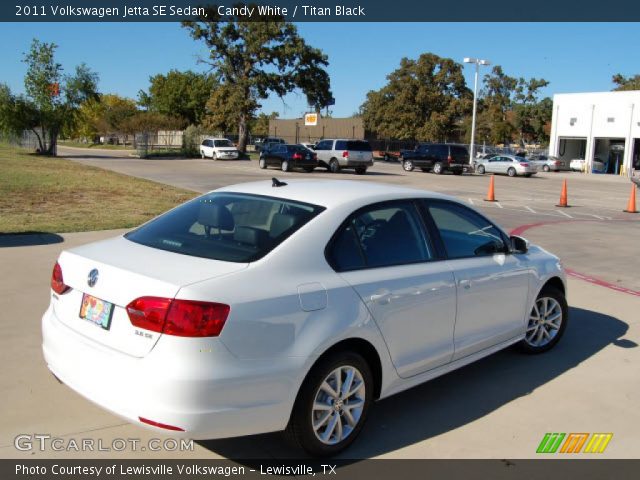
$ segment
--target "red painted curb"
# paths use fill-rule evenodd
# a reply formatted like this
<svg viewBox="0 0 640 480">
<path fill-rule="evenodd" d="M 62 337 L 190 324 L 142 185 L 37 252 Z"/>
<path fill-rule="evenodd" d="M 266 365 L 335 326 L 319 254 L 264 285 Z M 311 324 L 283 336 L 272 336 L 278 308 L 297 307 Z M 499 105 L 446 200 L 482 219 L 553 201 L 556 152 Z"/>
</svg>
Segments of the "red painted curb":
<svg viewBox="0 0 640 480">
<path fill-rule="evenodd" d="M 566 274 L 592 284 L 634 296 L 640 297 L 640 291 L 635 290 L 620 286 L 610 282 L 578 272 L 569 268 L 565 268 Z M 546 221 L 522 225 L 511 230 L 511 235 L 520 235 L 531 228 L 562 223 L 579 222 L 593 222 L 599 220 L 583 219 L 564 220 Z"/>
</svg>

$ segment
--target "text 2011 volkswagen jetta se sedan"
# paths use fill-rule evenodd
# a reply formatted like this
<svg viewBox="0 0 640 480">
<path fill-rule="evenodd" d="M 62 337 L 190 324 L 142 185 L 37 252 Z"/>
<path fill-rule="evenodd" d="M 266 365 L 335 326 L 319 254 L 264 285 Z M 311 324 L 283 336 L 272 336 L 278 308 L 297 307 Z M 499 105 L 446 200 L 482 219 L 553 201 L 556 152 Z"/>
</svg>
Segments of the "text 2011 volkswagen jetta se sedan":
<svg viewBox="0 0 640 480">
<path fill-rule="evenodd" d="M 372 401 L 387 397 L 516 343 L 529 353 L 548 351 L 560 338 L 568 321 L 564 270 L 556 257 L 518 237 L 511 238 L 483 215 L 450 197 L 423 191 L 365 182 L 293 180 L 287 185 L 275 180 L 226 187 L 194 199 L 124 235 L 62 252 L 53 270 L 51 303 L 42 320 L 44 355 L 50 370 L 64 383 L 97 404 L 133 422 L 197 439 L 216 438 L 283 430 L 312 455 L 331 455 L 347 447 L 360 432 Z"/>
</svg>

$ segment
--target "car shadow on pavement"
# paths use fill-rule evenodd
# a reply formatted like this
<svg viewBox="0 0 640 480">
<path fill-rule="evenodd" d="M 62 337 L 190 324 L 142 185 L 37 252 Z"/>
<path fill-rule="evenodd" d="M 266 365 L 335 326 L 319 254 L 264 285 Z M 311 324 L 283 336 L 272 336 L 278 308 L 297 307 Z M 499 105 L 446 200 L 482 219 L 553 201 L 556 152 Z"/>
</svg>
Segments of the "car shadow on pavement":
<svg viewBox="0 0 640 480">
<path fill-rule="evenodd" d="M 64 242 L 64 238 L 58 234 L 43 232 L 25 232 L 27 233 L 13 234 L 0 233 L 0 248 L 13 247 L 47 245 L 55 244 Z"/>
<path fill-rule="evenodd" d="M 566 372 L 610 345 L 622 348 L 634 348 L 638 345 L 622 338 L 628 330 L 628 324 L 618 319 L 598 312 L 571 307 L 569 324 L 563 338 L 553 350 L 539 355 L 526 355 L 513 348 L 507 349 L 453 372 L 374 404 L 359 439 L 339 458 L 350 459 L 365 459 L 391 452 L 466 425 L 521 397 L 532 394 L 534 390 Z M 304 453 L 288 446 L 281 434 L 267 434 L 231 439 L 199 441 L 200 445 L 219 455 L 239 461 L 267 457 L 284 459 L 305 458 Z"/>
</svg>

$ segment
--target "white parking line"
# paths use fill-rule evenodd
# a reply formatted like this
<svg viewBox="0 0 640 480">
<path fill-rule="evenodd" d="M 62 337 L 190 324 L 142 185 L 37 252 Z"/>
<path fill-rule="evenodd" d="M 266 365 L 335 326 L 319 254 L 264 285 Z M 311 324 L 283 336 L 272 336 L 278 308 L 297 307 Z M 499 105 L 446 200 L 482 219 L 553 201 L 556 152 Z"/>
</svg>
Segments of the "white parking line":
<svg viewBox="0 0 640 480">
<path fill-rule="evenodd" d="M 497 207 L 502 209 L 503 208 L 504 208 L 501 204 L 500 202 L 495 202 L 495 205 L 499 206 Z"/>
<path fill-rule="evenodd" d="M 472 198 L 469 198 L 468 200 L 471 205 L 474 205 L 474 202 Z"/>
<path fill-rule="evenodd" d="M 575 218 L 565 212 L 561 210 L 558 210 L 557 212 L 569 218 Z"/>
<path fill-rule="evenodd" d="M 532 213 L 534 213 L 535 215 L 536 211 L 531 208 L 532 207 L 526 206 L 525 207 L 526 209 Z"/>
</svg>

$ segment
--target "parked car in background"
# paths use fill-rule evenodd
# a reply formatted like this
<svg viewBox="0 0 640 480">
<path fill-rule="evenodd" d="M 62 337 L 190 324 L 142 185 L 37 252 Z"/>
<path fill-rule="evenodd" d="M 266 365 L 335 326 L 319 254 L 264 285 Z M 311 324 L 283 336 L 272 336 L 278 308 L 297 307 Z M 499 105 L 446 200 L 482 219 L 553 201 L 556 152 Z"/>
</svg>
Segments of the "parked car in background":
<svg viewBox="0 0 640 480">
<path fill-rule="evenodd" d="M 572 159 L 570 162 L 570 170 L 580 172 L 584 172 L 586 168 L 586 159 Z M 605 168 L 605 162 L 599 157 L 595 157 L 592 163 L 592 168 L 594 172 L 603 172 Z"/>
<path fill-rule="evenodd" d="M 301 142 L 300 145 L 302 145 L 307 148 L 313 151 L 314 149 L 315 151 L 315 143 L 305 142 Z"/>
<path fill-rule="evenodd" d="M 282 431 L 312 456 L 334 455 L 349 447 L 362 431 L 372 403 L 432 379 L 515 344 L 525 353 L 539 354 L 556 346 L 569 322 L 565 273 L 559 258 L 519 237 L 510 236 L 484 215 L 452 197 L 417 189 L 367 182 L 292 179 L 289 183 L 263 181 L 225 187 L 194 199 L 125 234 L 61 252 L 51 275 L 50 303 L 42 318 L 42 348 L 46 366 L 61 382 L 103 408 L 152 431 L 200 440 Z M 476 390 L 486 381 L 495 386 L 494 373 L 478 367 L 475 371 Z M 536 359 L 526 362 L 527 369 L 545 368 L 555 359 Z M 511 357 L 494 357 L 493 363 L 518 361 Z"/>
<path fill-rule="evenodd" d="M 211 158 L 215 160 L 220 159 L 235 159 L 239 158 L 239 152 L 233 143 L 229 139 L 223 138 L 208 138 L 203 141 L 200 147 L 200 154 L 202 158 Z"/>
<path fill-rule="evenodd" d="M 455 174 L 459 175 L 463 173 L 464 169 L 469 167 L 469 153 L 466 147 L 462 146 L 445 144 L 419 143 L 414 150 L 401 150 L 399 159 L 405 171 L 412 171 L 416 168 L 420 168 L 423 172 L 431 171 L 436 174 L 441 174 L 447 171 L 451 171 Z"/>
<path fill-rule="evenodd" d="M 254 143 L 255 148 L 258 152 L 262 150 L 262 149 L 266 144 L 273 143 L 277 143 L 284 144 L 286 143 L 284 139 L 277 137 L 266 137 L 261 139 L 257 139 Z"/>
<path fill-rule="evenodd" d="M 512 155 L 500 154 L 484 159 L 477 159 L 476 164 L 476 172 L 479 174 L 489 173 L 500 174 L 505 174 L 511 177 L 519 175 L 529 177 L 537 173 L 537 166 L 533 163 L 522 157 Z"/>
<path fill-rule="evenodd" d="M 535 164 L 538 168 L 538 170 L 541 170 L 545 172 L 553 171 L 570 170 L 570 162 L 566 159 L 561 159 L 555 156 L 551 156 L 541 154 L 537 155 L 533 155 L 527 158 L 527 160 Z"/>
<path fill-rule="evenodd" d="M 301 168 L 307 172 L 312 172 L 318 165 L 317 155 L 302 145 L 298 144 L 289 144 L 271 143 L 268 147 L 263 149 L 260 154 L 259 163 L 260 168 L 265 169 L 270 166 L 277 166 L 283 171 L 289 171 L 296 168 Z"/>
<path fill-rule="evenodd" d="M 314 148 L 321 166 L 323 166 L 333 173 L 337 173 L 342 169 L 354 169 L 356 174 L 365 174 L 368 167 L 373 166 L 373 154 L 372 149 L 368 141 L 364 140 L 342 139 L 326 139 L 318 142 Z"/>
</svg>

